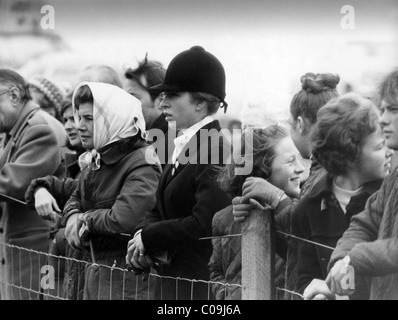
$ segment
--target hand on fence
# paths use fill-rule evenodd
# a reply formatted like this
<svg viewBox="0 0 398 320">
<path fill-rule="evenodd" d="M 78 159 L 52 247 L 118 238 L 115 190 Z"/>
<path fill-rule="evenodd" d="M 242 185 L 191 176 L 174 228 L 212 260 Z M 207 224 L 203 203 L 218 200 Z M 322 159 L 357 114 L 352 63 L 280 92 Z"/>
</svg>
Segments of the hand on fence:
<svg viewBox="0 0 398 320">
<path fill-rule="evenodd" d="M 73 209 L 77 212 L 71 215 L 70 215 L 66 222 L 65 235 L 66 238 L 68 242 L 73 248 L 77 249 L 81 249 L 80 239 L 79 236 L 78 232 L 83 222 L 83 213 L 77 213 L 79 209 Z"/>
<path fill-rule="evenodd" d="M 51 194 L 46 188 L 40 188 L 35 192 L 34 196 L 35 200 L 35 208 L 39 216 L 40 216 L 44 219 L 49 220 L 54 220 L 55 222 L 58 213 L 62 213 L 55 199 Z"/>
<path fill-rule="evenodd" d="M 242 222 L 248 217 L 250 212 L 252 209 L 252 205 L 247 203 L 241 203 L 242 197 L 234 197 L 232 201 L 233 211 L 234 221 L 237 222 Z"/>
<path fill-rule="evenodd" d="M 144 270 L 151 267 L 154 263 L 151 257 L 145 254 L 145 249 L 141 237 L 141 233 L 137 233 L 128 243 L 127 253 L 126 258 L 126 264 L 131 267 L 138 269 Z"/>
<path fill-rule="evenodd" d="M 255 177 L 248 177 L 244 183 L 242 187 L 242 197 L 241 202 L 245 203 L 249 202 L 249 199 L 254 199 L 261 203 L 264 206 L 268 205 L 272 207 L 272 208 L 276 208 L 284 195 L 284 192 L 280 189 L 276 187 L 264 179 Z"/>
<path fill-rule="evenodd" d="M 78 230 L 78 234 L 80 242 L 80 245 L 84 247 L 89 247 L 89 241 L 90 233 L 87 226 L 85 222 L 83 221 L 79 229 Z"/>
<path fill-rule="evenodd" d="M 335 296 L 329 289 L 325 281 L 323 280 L 317 279 L 313 279 L 311 283 L 305 289 L 303 294 L 304 300 L 335 300 Z"/>
<path fill-rule="evenodd" d="M 234 221 L 237 222 L 243 222 L 249 215 L 251 210 L 259 209 L 260 210 L 265 210 L 266 208 L 262 206 L 259 202 L 254 199 L 249 199 L 249 203 L 241 203 L 241 201 L 242 197 L 236 197 L 232 199 Z"/>
<path fill-rule="evenodd" d="M 329 288 L 331 292 L 340 296 L 344 296 L 353 294 L 355 289 L 355 285 L 354 274 L 349 274 L 350 270 L 349 268 L 353 269 L 349 264 L 349 256 L 344 257 L 346 258 L 340 260 L 335 263 L 333 267 L 330 271 L 326 279 L 326 283 Z M 352 282 L 349 286 L 344 279 L 348 276 L 352 276 Z"/>
</svg>

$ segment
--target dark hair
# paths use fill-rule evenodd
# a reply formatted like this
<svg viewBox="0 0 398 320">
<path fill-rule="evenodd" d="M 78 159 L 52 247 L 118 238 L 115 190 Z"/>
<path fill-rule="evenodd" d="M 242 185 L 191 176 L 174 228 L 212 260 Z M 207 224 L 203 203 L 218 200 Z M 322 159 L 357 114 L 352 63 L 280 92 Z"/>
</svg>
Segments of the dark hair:
<svg viewBox="0 0 398 320">
<path fill-rule="evenodd" d="M 82 86 L 78 88 L 75 94 L 74 99 L 74 105 L 76 109 L 79 109 L 80 104 L 89 103 L 93 104 L 94 100 L 92 93 L 88 85 L 82 85 Z"/>
<path fill-rule="evenodd" d="M 332 100 L 319 110 L 317 121 L 310 131 L 310 138 L 313 156 L 328 172 L 331 176 L 337 176 L 346 173 L 347 165 L 355 165 L 360 163 L 362 152 L 362 147 L 368 136 L 378 130 L 379 126 L 379 120 L 377 108 L 370 100 L 363 98 L 357 94 L 353 93 L 349 93 Z"/>
<path fill-rule="evenodd" d="M 253 150 L 253 168 L 251 173 L 247 175 L 235 175 L 235 168 L 238 166 L 234 163 L 228 164 L 222 169 L 217 178 L 217 182 L 223 190 L 229 193 L 233 196 L 238 196 L 242 194 L 242 186 L 248 176 L 259 177 L 266 179 L 270 177 L 271 173 L 271 165 L 276 155 L 275 152 L 275 145 L 285 138 L 289 136 L 288 130 L 282 126 L 276 125 L 271 125 L 263 129 L 258 128 L 246 130 L 242 135 L 241 140 L 241 146 L 240 150 L 233 150 L 243 156 L 248 144 L 252 142 Z M 252 132 L 253 140 L 251 141 L 248 131 Z"/>
<path fill-rule="evenodd" d="M 64 113 L 68 108 L 72 107 L 72 103 L 71 100 L 67 99 L 63 99 L 65 100 L 62 100 L 61 104 L 61 108 L 60 113 L 62 117 Z"/>
<path fill-rule="evenodd" d="M 150 89 L 153 86 L 163 83 L 165 76 L 166 70 L 160 62 L 153 60 L 148 60 L 147 53 L 145 57 L 141 62 L 140 60 L 138 67 L 134 69 L 129 68 L 125 72 L 125 77 L 128 79 L 137 81 L 142 87 L 148 91 L 153 101 L 161 93 Z M 146 83 L 147 84 L 143 84 L 140 79 L 141 76 L 145 77 Z"/>
<path fill-rule="evenodd" d="M 295 122 L 299 116 L 303 116 L 313 124 L 315 123 L 318 110 L 328 102 L 332 98 L 339 96 L 336 87 L 340 80 L 340 75 L 328 73 L 321 74 L 307 73 L 300 78 L 302 86 L 302 90 L 297 93 L 293 98 L 290 105 L 290 112 Z"/>
<path fill-rule="evenodd" d="M 89 65 L 82 71 L 79 78 L 79 82 L 87 81 L 90 82 L 99 82 L 111 84 L 116 86 L 122 89 L 122 85 L 119 76 L 114 69 L 109 66 L 105 65 Z"/>
<path fill-rule="evenodd" d="M 378 107 L 380 107 L 382 100 L 387 100 L 391 103 L 392 102 L 397 102 L 398 100 L 398 68 L 395 68 L 383 78 L 382 82 L 379 85 L 376 97 L 375 102 Z"/>
<path fill-rule="evenodd" d="M 21 94 L 21 101 L 24 102 L 31 100 L 31 96 L 29 92 L 29 88 L 28 85 L 22 76 L 18 73 L 10 69 L 0 69 L 0 83 L 7 86 L 14 86 L 18 88 Z"/>
</svg>

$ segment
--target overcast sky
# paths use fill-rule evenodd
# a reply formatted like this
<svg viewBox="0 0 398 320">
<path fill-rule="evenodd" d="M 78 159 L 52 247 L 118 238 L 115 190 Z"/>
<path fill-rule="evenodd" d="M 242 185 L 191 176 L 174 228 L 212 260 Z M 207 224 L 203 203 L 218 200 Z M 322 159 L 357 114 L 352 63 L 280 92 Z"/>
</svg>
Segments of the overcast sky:
<svg viewBox="0 0 398 320">
<path fill-rule="evenodd" d="M 176 54 L 195 45 L 201 45 L 220 59 L 227 72 L 227 99 L 237 105 L 248 96 L 275 97 L 275 92 L 280 93 L 282 103 L 300 88 L 299 77 L 306 72 L 338 72 L 343 80 L 364 82 L 361 73 L 367 70 L 384 72 L 396 63 L 398 36 L 398 5 L 396 0 L 277 0 L 273 1 L 199 0 L 116 0 L 110 1 L 100 0 L 82 1 L 46 0 L 46 4 L 53 5 L 55 10 L 55 31 L 64 37 L 70 46 L 85 55 L 98 56 L 121 65 L 125 63 L 133 64 L 148 52 L 150 58 L 159 60 L 166 66 Z M 355 10 L 355 30 L 346 30 L 341 27 L 342 14 L 341 8 L 349 3 Z M 231 106 L 232 112 L 239 112 Z M 377 46 L 368 45 L 376 42 Z"/>
</svg>

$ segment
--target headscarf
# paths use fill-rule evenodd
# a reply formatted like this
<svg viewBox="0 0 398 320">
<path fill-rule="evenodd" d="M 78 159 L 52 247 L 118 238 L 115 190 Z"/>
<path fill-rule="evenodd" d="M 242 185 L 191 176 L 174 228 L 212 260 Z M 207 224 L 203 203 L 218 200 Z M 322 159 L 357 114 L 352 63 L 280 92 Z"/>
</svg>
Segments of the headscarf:
<svg viewBox="0 0 398 320">
<path fill-rule="evenodd" d="M 83 153 L 79 158 L 79 163 L 82 169 L 93 162 L 93 170 L 99 169 L 100 165 L 100 155 L 99 150 L 107 145 L 125 138 L 135 136 L 140 130 L 142 138 L 145 140 L 147 136 L 145 125 L 145 121 L 142 112 L 142 108 L 140 100 L 132 96 L 122 89 L 116 86 L 104 83 L 94 82 L 82 82 L 75 88 L 72 99 L 72 103 L 73 113 L 76 123 L 78 123 L 78 113 L 74 103 L 75 94 L 80 87 L 87 85 L 91 90 L 93 97 L 93 141 L 94 149 Z"/>
</svg>

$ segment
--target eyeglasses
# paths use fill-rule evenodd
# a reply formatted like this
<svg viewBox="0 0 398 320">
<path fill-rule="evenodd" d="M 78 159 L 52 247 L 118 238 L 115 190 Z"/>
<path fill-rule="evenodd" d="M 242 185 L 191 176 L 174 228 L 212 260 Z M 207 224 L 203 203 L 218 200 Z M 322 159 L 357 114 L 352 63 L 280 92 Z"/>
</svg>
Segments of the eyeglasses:
<svg viewBox="0 0 398 320">
<path fill-rule="evenodd" d="M 10 90 L 9 88 L 8 90 L 1 92 L 0 91 L 0 96 L 4 94 L 9 92 Z"/>
</svg>

